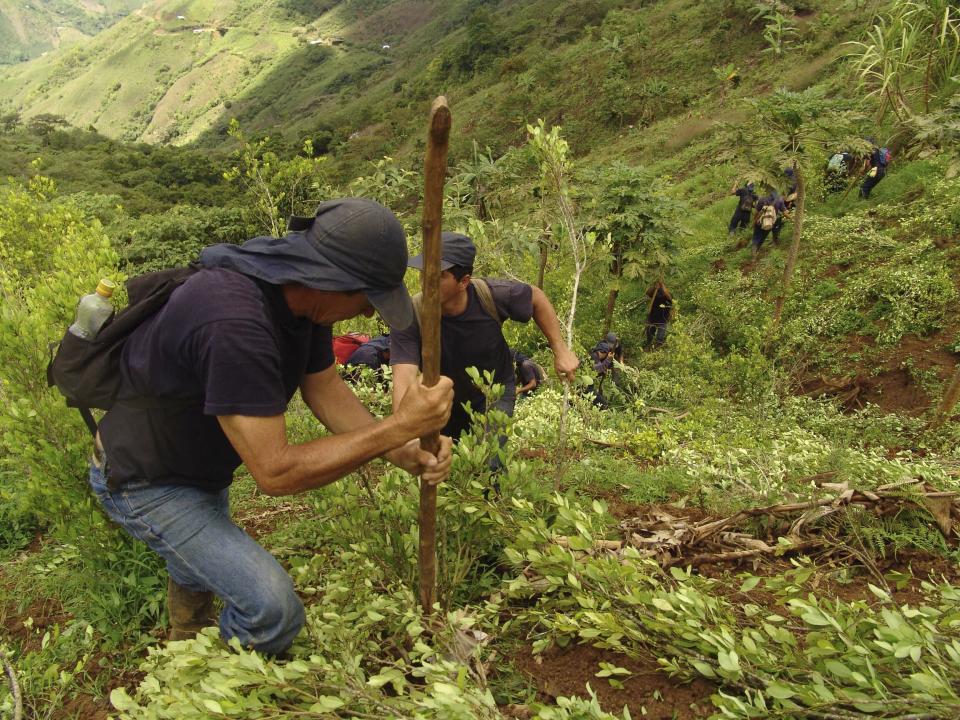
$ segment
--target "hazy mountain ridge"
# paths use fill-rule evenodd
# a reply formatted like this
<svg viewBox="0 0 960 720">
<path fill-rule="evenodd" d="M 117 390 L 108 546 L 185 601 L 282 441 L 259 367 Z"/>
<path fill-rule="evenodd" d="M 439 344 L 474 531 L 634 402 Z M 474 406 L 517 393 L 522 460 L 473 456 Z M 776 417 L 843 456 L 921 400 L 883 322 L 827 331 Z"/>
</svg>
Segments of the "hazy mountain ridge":
<svg viewBox="0 0 960 720">
<path fill-rule="evenodd" d="M 12 64 L 26 61 L 86 40 L 118 21 L 143 4 L 143 0 L 0 0 L 0 64 Z"/>
</svg>

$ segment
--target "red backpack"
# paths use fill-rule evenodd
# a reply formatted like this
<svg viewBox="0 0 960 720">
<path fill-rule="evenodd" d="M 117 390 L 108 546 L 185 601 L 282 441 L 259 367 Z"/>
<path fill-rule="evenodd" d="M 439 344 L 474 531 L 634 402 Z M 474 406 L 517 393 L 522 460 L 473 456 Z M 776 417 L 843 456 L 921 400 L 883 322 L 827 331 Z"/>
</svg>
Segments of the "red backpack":
<svg viewBox="0 0 960 720">
<path fill-rule="evenodd" d="M 370 336 L 360 333 L 353 332 L 348 334 L 335 336 L 333 339 L 333 349 L 336 360 L 339 364 L 344 365 L 352 354 L 356 349 L 370 340 Z"/>
</svg>

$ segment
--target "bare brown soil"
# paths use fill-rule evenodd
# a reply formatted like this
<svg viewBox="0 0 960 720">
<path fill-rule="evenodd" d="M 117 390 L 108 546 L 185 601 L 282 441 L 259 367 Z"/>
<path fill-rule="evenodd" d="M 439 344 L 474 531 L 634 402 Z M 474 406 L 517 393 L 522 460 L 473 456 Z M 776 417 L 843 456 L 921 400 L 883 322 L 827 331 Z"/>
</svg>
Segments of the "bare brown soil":
<svg viewBox="0 0 960 720">
<path fill-rule="evenodd" d="M 797 386 L 798 393 L 815 397 L 829 396 L 837 399 L 845 409 L 852 411 L 864 407 L 868 402 L 876 405 L 886 412 L 901 412 L 918 416 L 934 405 L 940 399 L 930 397 L 924 388 L 917 383 L 917 376 L 931 372 L 944 383 L 952 376 L 958 361 L 957 355 L 944 348 L 957 337 L 957 327 L 949 327 L 927 338 L 907 336 L 881 363 L 879 372 L 873 372 L 862 366 L 852 365 L 849 375 L 840 379 L 821 376 L 810 376 L 800 381 Z M 853 354 L 873 345 L 872 338 L 851 335 L 846 344 L 846 349 Z"/>
<path fill-rule="evenodd" d="M 554 647 L 535 657 L 527 647 L 513 658 L 514 664 L 535 686 L 540 694 L 546 698 L 569 696 L 588 697 L 587 684 L 595 692 L 602 707 L 609 712 L 619 714 L 624 706 L 628 707 L 632 717 L 656 720 L 684 720 L 706 717 L 710 714 L 712 706 L 710 697 L 716 690 L 715 686 L 703 680 L 682 684 L 662 671 L 655 661 L 638 661 L 607 650 L 602 650 L 586 645 L 578 645 L 565 648 Z M 606 679 L 596 677 L 602 661 L 628 670 L 633 674 L 621 680 L 624 689 L 613 688 Z"/>
</svg>

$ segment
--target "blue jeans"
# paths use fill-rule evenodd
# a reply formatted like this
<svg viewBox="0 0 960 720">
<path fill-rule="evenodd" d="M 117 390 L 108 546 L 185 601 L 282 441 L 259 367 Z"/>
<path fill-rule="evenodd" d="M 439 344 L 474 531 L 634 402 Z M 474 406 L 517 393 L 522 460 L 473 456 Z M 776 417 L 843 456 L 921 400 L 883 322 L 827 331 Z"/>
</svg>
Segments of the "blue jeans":
<svg viewBox="0 0 960 720">
<path fill-rule="evenodd" d="M 107 514 L 133 536 L 143 541 L 166 561 L 169 575 L 174 582 L 192 591 L 211 591 L 223 600 L 224 607 L 218 622 L 223 640 L 236 637 L 243 646 L 270 654 L 279 654 L 290 647 L 305 622 L 304 606 L 296 594 L 290 577 L 274 557 L 230 520 L 228 490 L 212 492 L 189 486 L 153 485 L 146 481 L 130 482 L 111 492 L 102 471 L 92 464 L 89 477 L 90 485 Z"/>
</svg>

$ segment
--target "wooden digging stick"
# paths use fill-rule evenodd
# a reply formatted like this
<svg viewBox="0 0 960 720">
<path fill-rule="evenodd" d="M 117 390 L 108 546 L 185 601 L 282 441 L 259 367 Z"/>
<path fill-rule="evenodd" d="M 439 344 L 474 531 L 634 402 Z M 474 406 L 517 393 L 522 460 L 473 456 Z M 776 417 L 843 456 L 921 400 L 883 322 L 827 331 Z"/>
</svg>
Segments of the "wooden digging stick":
<svg viewBox="0 0 960 720">
<path fill-rule="evenodd" d="M 420 322 L 423 382 L 425 386 L 434 386 L 440 379 L 440 298 L 439 294 L 441 254 L 441 229 L 444 181 L 446 172 L 451 116 L 445 96 L 440 96 L 434 101 L 431 111 L 424 171 L 425 183 L 422 223 L 423 244 L 422 303 Z M 419 593 L 423 614 L 430 614 L 436 599 L 436 487 L 421 481 L 419 515 Z M 421 447 L 436 455 L 440 448 L 439 431 L 421 437 Z"/>
</svg>

